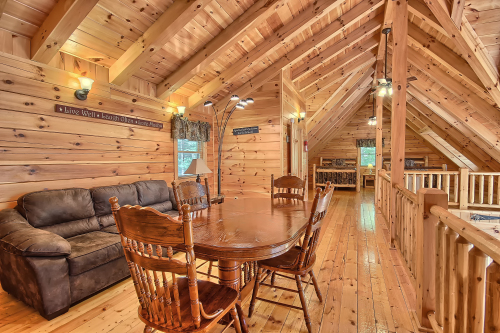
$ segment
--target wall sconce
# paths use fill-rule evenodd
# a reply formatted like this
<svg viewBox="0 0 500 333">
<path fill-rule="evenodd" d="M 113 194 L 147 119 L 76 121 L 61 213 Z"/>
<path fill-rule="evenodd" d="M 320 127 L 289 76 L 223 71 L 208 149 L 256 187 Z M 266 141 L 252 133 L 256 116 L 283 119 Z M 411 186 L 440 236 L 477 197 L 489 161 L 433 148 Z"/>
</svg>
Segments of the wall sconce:
<svg viewBox="0 0 500 333">
<path fill-rule="evenodd" d="M 179 106 L 177 107 L 178 113 L 181 116 L 179 117 L 183 117 L 185 112 L 186 107 L 184 106 Z"/>
<path fill-rule="evenodd" d="M 306 113 L 305 111 L 300 111 L 302 112 L 299 112 L 298 122 L 300 123 L 300 121 L 305 119 Z"/>
<path fill-rule="evenodd" d="M 76 98 L 80 100 L 86 100 L 87 96 L 91 89 L 92 85 L 94 81 L 93 79 L 85 77 L 79 77 L 80 85 L 81 85 L 81 89 L 76 90 L 75 93 Z"/>
</svg>

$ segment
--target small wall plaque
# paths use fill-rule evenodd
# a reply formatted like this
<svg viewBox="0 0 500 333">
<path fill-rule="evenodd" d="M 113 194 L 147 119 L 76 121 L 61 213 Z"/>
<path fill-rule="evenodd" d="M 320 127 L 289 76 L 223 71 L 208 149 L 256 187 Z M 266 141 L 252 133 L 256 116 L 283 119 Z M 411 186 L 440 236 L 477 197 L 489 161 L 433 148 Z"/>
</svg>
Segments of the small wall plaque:
<svg viewBox="0 0 500 333">
<path fill-rule="evenodd" d="M 106 113 L 104 112 L 96 111 L 68 106 L 56 104 L 56 108 L 55 111 L 59 113 L 69 114 L 77 116 L 81 116 L 89 118 L 93 118 L 107 120 L 115 122 L 123 123 L 142 126 L 151 127 L 160 129 L 164 128 L 162 123 L 139 119 L 125 116 Z"/>
<path fill-rule="evenodd" d="M 237 135 L 252 134 L 259 133 L 259 127 L 257 126 L 253 126 L 255 127 L 237 128 L 233 129 L 233 135 Z"/>
</svg>

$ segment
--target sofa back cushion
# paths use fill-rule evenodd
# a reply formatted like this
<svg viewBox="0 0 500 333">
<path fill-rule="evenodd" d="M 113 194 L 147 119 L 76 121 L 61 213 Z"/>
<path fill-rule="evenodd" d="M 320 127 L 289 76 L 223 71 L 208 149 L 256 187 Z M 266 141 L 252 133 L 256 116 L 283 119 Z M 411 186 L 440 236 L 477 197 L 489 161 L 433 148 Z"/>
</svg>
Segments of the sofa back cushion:
<svg viewBox="0 0 500 333">
<path fill-rule="evenodd" d="M 173 194 L 173 190 L 168 188 L 167 183 L 163 180 L 150 180 L 148 181 L 141 181 L 133 183 L 137 189 L 139 205 L 143 206 L 151 206 L 157 204 L 162 203 L 162 207 L 167 210 L 171 210 L 174 204 L 175 200 Z"/>
<path fill-rule="evenodd" d="M 127 184 L 125 185 L 110 186 L 94 188 L 90 190 L 94 204 L 94 209 L 101 228 L 104 228 L 115 224 L 112 214 L 111 206 L 108 200 L 112 197 L 117 197 L 120 206 L 127 205 L 139 205 L 136 187 L 132 184 Z"/>
<path fill-rule="evenodd" d="M 23 216 L 33 227 L 52 232 L 57 234 L 64 238 L 67 238 L 94 231 L 99 230 L 99 225 L 96 219 L 91 195 L 89 189 L 75 188 L 35 192 L 24 195 L 18 199 L 18 210 Z"/>
</svg>

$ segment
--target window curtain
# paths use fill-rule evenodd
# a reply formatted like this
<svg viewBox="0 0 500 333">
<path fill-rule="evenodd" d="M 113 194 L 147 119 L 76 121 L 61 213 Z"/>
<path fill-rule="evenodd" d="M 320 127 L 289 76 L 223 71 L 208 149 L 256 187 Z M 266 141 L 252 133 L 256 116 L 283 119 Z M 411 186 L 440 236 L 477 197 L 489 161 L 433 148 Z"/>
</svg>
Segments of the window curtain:
<svg viewBox="0 0 500 333">
<path fill-rule="evenodd" d="M 194 121 L 190 121 L 185 117 L 181 117 L 175 113 L 172 117 L 172 139 L 186 139 L 190 141 L 209 142 L 210 140 L 210 131 L 211 127 L 208 122 Z"/>
<path fill-rule="evenodd" d="M 376 139 L 357 139 L 356 142 L 356 147 L 376 147 Z M 382 138 L 382 147 L 386 146 L 385 145 L 385 140 L 386 139 Z"/>
</svg>

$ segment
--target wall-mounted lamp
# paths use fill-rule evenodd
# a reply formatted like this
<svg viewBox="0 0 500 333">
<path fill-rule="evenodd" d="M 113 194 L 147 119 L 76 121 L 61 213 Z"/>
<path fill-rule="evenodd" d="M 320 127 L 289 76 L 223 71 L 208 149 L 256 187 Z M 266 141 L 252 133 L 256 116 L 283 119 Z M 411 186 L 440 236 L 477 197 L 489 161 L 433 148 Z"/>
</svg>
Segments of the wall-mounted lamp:
<svg viewBox="0 0 500 333">
<path fill-rule="evenodd" d="M 93 79 L 85 77 L 79 77 L 80 85 L 81 85 L 81 89 L 76 90 L 75 93 L 76 98 L 80 100 L 86 100 L 87 96 L 91 89 L 92 85 L 94 81 Z"/>
<path fill-rule="evenodd" d="M 300 111 L 302 112 L 299 112 L 298 122 L 300 123 L 300 121 L 305 119 L 306 113 L 305 111 Z"/>
<path fill-rule="evenodd" d="M 186 107 L 184 106 L 177 106 L 178 113 L 182 118 L 184 115 Z"/>
</svg>

